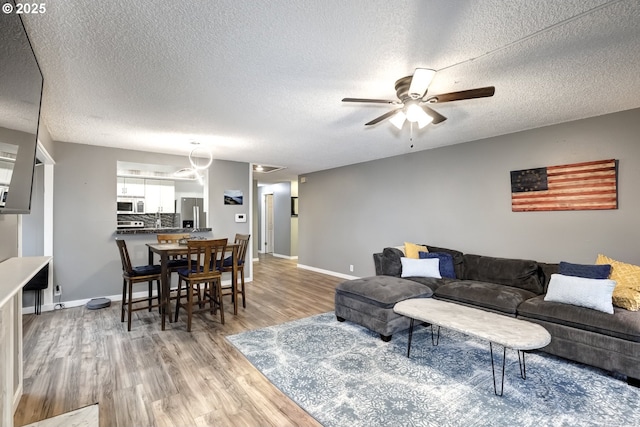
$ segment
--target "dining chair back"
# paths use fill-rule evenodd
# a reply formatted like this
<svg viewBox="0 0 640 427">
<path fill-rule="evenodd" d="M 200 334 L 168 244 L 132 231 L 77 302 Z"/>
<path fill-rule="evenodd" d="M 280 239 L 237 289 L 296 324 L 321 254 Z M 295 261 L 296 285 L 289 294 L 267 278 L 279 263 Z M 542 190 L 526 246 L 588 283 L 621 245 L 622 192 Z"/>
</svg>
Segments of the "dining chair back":
<svg viewBox="0 0 640 427">
<path fill-rule="evenodd" d="M 178 244 L 181 240 L 185 240 L 190 238 L 190 233 L 175 233 L 173 234 L 157 234 L 157 240 L 159 244 L 167 243 L 171 243 Z M 174 272 L 186 266 L 187 264 L 187 257 L 179 255 L 174 255 L 169 258 L 167 267 L 170 272 Z"/>
<path fill-rule="evenodd" d="M 157 234 L 157 239 L 158 243 L 179 243 L 180 240 L 185 239 L 189 239 L 191 234 L 187 233 L 173 233 L 171 234 Z"/>
<path fill-rule="evenodd" d="M 161 297 L 161 270 L 159 265 L 132 266 L 125 240 L 120 239 L 116 239 L 118 249 L 121 261 L 123 281 L 122 290 L 121 322 L 124 322 L 125 312 L 127 312 L 127 330 L 131 331 L 132 316 L 132 312 L 145 309 L 151 311 L 153 307 L 160 307 Z M 148 282 L 148 293 L 146 297 L 133 298 L 133 285 Z M 152 286 L 154 280 L 157 284 L 157 293 L 153 296 Z M 137 303 L 147 302 L 146 308 Z"/>
<path fill-rule="evenodd" d="M 221 273 L 218 265 L 222 263 L 228 240 L 224 239 L 198 240 L 188 240 L 187 245 L 188 262 L 187 267 L 178 270 L 178 285 L 175 315 L 175 321 L 177 321 L 180 308 L 187 309 L 187 330 L 191 331 L 192 318 L 195 304 L 202 310 L 208 301 L 211 314 L 215 315 L 220 308 L 220 321 L 224 325 L 224 317 L 221 287 Z M 183 281 L 185 285 L 186 295 L 182 295 Z M 200 283 L 204 285 L 202 291 L 198 290 Z M 198 300 L 194 302 L 194 296 L 197 292 Z"/>
<path fill-rule="evenodd" d="M 236 234 L 233 242 L 239 246 L 236 249 L 237 253 L 236 260 L 237 258 L 236 270 L 236 277 L 232 277 L 232 284 L 228 292 L 223 292 L 223 296 L 230 295 L 232 296 L 232 301 L 234 304 L 234 315 L 237 315 L 238 303 L 238 295 L 242 295 L 242 307 L 246 309 L 245 277 L 244 270 L 244 266 L 246 262 L 246 255 L 250 238 L 250 234 Z M 233 262 L 233 257 L 231 256 L 225 258 L 221 270 L 223 272 L 230 272 L 233 274 L 234 269 Z M 240 280 L 238 283 L 238 275 L 240 275 Z"/>
</svg>

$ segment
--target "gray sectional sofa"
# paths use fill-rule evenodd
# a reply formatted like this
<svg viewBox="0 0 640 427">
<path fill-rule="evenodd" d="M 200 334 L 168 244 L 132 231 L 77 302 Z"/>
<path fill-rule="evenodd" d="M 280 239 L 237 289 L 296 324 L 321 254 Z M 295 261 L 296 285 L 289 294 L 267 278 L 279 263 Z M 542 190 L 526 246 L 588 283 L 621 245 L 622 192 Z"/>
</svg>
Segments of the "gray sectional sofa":
<svg viewBox="0 0 640 427">
<path fill-rule="evenodd" d="M 551 275 L 558 272 L 559 264 L 542 263 L 530 260 L 500 258 L 462 253 L 455 250 L 425 245 L 430 253 L 444 253 L 450 255 L 454 265 L 456 278 L 401 277 L 403 252 L 396 248 L 386 248 L 380 253 L 373 254 L 377 278 L 358 279 L 360 283 L 346 284 L 336 289 L 336 315 L 338 319 L 353 321 L 380 333 L 383 339 L 390 339 L 392 333 L 408 328 L 409 320 L 393 314 L 393 302 L 414 297 L 431 297 L 516 317 L 542 325 L 550 332 L 552 339 L 550 344 L 542 350 L 548 353 L 624 375 L 629 383 L 637 386 L 640 378 L 640 313 L 614 307 L 613 314 L 564 303 L 545 301 L 544 297 Z M 393 286 L 399 286 L 402 290 L 394 296 L 388 293 Z M 371 298 L 367 293 L 367 284 L 376 283 L 370 288 L 376 295 Z M 416 283 L 425 288 L 415 288 Z"/>
</svg>

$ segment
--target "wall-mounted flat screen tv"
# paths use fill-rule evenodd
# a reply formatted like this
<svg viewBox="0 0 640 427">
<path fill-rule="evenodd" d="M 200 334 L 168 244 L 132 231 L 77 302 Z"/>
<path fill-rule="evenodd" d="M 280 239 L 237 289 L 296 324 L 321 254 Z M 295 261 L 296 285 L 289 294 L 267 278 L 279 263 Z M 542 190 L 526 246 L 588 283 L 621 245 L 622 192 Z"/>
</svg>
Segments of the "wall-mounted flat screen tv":
<svg viewBox="0 0 640 427">
<path fill-rule="evenodd" d="M 35 164 L 43 82 L 43 77 L 20 15 L 15 13 L 0 13 L 0 213 L 22 214 L 30 213 L 34 168 Z"/>
</svg>

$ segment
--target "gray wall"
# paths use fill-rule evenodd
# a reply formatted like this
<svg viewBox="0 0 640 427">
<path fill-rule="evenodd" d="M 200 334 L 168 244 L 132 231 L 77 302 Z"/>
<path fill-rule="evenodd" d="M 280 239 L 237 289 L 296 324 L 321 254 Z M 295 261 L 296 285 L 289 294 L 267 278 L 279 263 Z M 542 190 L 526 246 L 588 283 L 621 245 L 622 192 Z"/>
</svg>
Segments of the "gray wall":
<svg viewBox="0 0 640 427">
<path fill-rule="evenodd" d="M 60 142 L 54 142 L 55 157 L 54 178 L 54 198 L 53 227 L 54 283 L 62 285 L 63 289 L 62 301 L 71 301 L 120 294 L 122 281 L 120 261 L 114 240 L 116 236 L 116 179 L 117 161 L 123 161 L 189 167 L 187 156 L 176 156 Z M 248 230 L 247 226 L 235 224 L 230 214 L 234 207 L 222 207 L 223 199 L 221 187 L 248 191 L 249 181 L 248 164 L 216 161 L 209 170 L 210 194 L 209 214 L 213 221 L 214 235 L 233 238 L 233 233 Z M 145 243 L 155 241 L 155 234 L 126 237 L 133 264 L 147 264 L 147 253 Z"/>
<path fill-rule="evenodd" d="M 363 277 L 374 274 L 372 255 L 387 246 L 401 245 L 405 241 L 455 248 L 464 252 L 496 256 L 526 258 L 549 262 L 569 261 L 580 263 L 593 263 L 599 252 L 626 262 L 640 264 L 640 252 L 637 247 L 640 236 L 640 168 L 638 164 L 640 160 L 640 109 L 627 111 L 453 146 L 445 147 L 303 175 L 307 182 L 299 184 L 300 210 L 299 264 Z M 602 211 L 511 212 L 510 171 L 609 158 L 619 159 L 618 197 L 619 209 Z M 354 273 L 349 273 L 349 263 L 355 265 Z"/>
<path fill-rule="evenodd" d="M 16 257 L 18 254 L 18 216 L 13 214 L 0 214 L 0 262 L 12 257 Z"/>
<path fill-rule="evenodd" d="M 22 256 L 40 256 L 44 255 L 44 165 L 40 164 L 35 166 L 32 191 L 31 208 L 30 215 L 22 215 Z"/>
<path fill-rule="evenodd" d="M 246 163 L 214 160 L 209 170 L 209 225 L 213 230 L 214 237 L 219 238 L 227 237 L 231 243 L 236 233 L 245 234 L 251 234 L 249 215 L 252 215 L 250 189 L 251 182 L 250 173 L 250 165 Z M 243 205 L 224 205 L 224 190 L 241 190 L 243 194 Z M 235 223 L 235 217 L 236 213 L 244 213 L 247 219 L 246 223 Z M 245 277 L 252 277 L 251 263 L 247 266 L 245 272 Z M 247 260 L 253 256 L 250 243 L 247 253 Z"/>
<path fill-rule="evenodd" d="M 287 256 L 291 256 L 291 218 L 290 214 L 291 186 L 289 182 L 273 184 L 271 187 L 274 192 L 273 204 L 274 212 L 274 254 Z"/>
</svg>

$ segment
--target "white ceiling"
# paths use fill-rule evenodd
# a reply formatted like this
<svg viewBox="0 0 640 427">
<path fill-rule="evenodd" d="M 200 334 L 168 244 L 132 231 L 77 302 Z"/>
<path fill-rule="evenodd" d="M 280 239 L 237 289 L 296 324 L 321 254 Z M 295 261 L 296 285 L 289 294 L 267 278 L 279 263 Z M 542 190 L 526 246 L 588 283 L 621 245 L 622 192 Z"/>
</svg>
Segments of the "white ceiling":
<svg viewBox="0 0 640 427">
<path fill-rule="evenodd" d="M 215 158 L 288 167 L 265 177 L 273 181 L 328 168 L 489 137 L 557 123 L 640 107 L 640 2 L 636 0 L 607 1 L 599 0 L 430 0 L 267 0 L 165 1 L 143 0 L 67 0 L 46 3 L 46 14 L 23 16 L 45 79 L 42 115 L 54 140 L 188 155 L 191 139 L 211 148 Z M 494 97 L 433 105 L 448 121 L 414 132 L 412 143 L 408 125 L 399 132 L 387 121 L 366 128 L 363 124 L 391 109 L 387 105 L 341 103 L 343 97 L 395 99 L 394 83 L 398 78 L 412 74 L 416 66 L 438 69 L 428 93 L 435 94 L 492 85 L 497 89 Z"/>
</svg>

